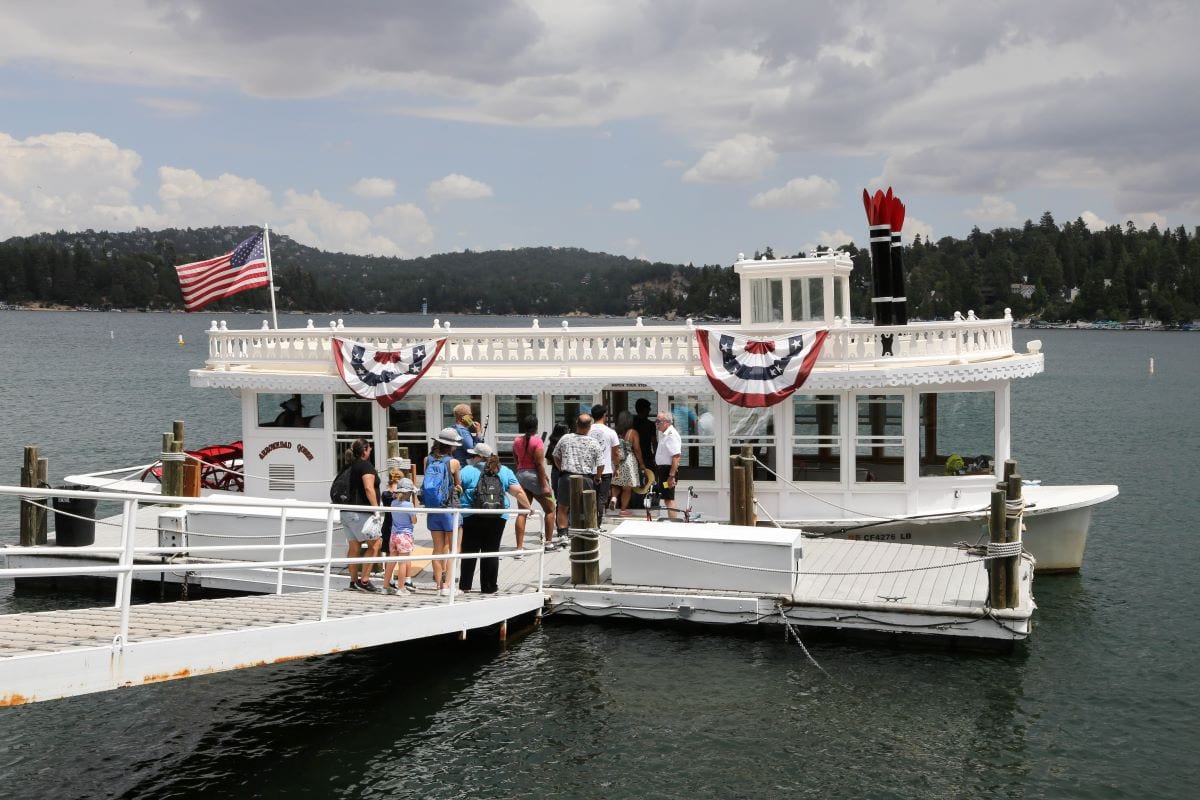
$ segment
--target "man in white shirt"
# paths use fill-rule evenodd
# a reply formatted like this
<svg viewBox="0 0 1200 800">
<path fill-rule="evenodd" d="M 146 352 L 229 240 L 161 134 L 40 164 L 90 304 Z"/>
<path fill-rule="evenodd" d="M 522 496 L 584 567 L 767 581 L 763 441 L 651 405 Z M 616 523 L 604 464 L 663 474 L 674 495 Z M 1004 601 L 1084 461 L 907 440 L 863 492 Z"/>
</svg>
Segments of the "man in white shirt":
<svg viewBox="0 0 1200 800">
<path fill-rule="evenodd" d="M 664 506 L 668 508 L 669 517 L 674 520 L 677 516 L 677 505 L 675 499 L 675 488 L 677 481 L 677 473 L 681 456 L 681 437 L 672 423 L 672 418 L 669 413 L 661 411 L 656 416 L 657 444 L 655 453 L 656 479 L 659 486 L 659 494 Z"/>
<path fill-rule="evenodd" d="M 609 502 L 614 468 L 620 461 L 620 441 L 618 436 L 606 423 L 608 408 L 602 404 L 596 404 L 591 409 L 591 415 L 594 421 L 588 434 L 601 446 L 602 452 L 600 462 L 603 473 L 596 485 L 597 517 L 597 524 L 601 523 Z"/>
</svg>

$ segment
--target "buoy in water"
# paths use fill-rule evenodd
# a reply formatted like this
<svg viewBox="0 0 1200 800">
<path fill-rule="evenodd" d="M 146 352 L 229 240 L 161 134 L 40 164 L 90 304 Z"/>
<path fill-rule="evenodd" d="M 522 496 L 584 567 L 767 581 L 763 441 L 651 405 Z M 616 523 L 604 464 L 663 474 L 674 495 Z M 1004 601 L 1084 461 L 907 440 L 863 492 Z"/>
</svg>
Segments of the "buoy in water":
<svg viewBox="0 0 1200 800">
<path fill-rule="evenodd" d="M 177 344 L 184 347 L 185 343 L 184 339 L 181 333 L 178 337 Z"/>
<path fill-rule="evenodd" d="M 1150 356 L 1149 365 L 1149 374 L 1153 374 L 1155 370 L 1154 363 L 1154 358 Z"/>
</svg>

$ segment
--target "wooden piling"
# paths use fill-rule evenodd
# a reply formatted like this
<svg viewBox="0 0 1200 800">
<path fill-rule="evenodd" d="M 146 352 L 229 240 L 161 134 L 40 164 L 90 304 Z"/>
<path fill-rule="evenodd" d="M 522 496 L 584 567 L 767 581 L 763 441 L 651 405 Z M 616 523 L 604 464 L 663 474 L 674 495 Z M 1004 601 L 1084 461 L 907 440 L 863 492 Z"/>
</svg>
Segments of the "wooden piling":
<svg viewBox="0 0 1200 800">
<path fill-rule="evenodd" d="M 189 497 L 199 497 L 201 494 L 201 473 L 200 464 L 191 458 L 183 462 L 182 471 L 182 496 Z"/>
<path fill-rule="evenodd" d="M 584 518 L 583 498 L 585 481 L 582 475 L 570 475 L 569 480 L 570 493 L 569 498 L 569 504 L 568 527 L 575 529 L 581 529 L 589 527 Z"/>
<path fill-rule="evenodd" d="M 1002 564 L 1003 559 L 993 559 L 987 562 L 987 568 L 989 579 L 989 605 L 993 608 L 1006 608 L 1007 594 L 1007 573 Z M 989 516 L 989 543 L 1003 543 L 1006 535 L 1005 516 L 1005 491 L 1001 489 L 991 491 L 991 502 Z"/>
<path fill-rule="evenodd" d="M 185 439 L 184 435 L 185 429 L 185 425 L 183 420 L 174 420 L 172 435 L 174 440 L 178 442 L 182 449 Z"/>
<path fill-rule="evenodd" d="M 33 513 L 37 508 L 30 502 L 22 500 L 20 506 L 20 525 L 19 542 L 21 546 L 33 546 L 36 538 L 35 527 L 35 517 Z M 34 446 L 25 446 L 24 451 L 24 459 L 20 477 L 20 486 L 25 487 L 34 487 L 36 484 L 38 464 L 38 448 Z"/>
<path fill-rule="evenodd" d="M 175 440 L 173 432 L 163 432 L 161 435 L 161 446 L 160 459 L 161 469 L 160 476 L 161 492 L 164 496 L 170 494 L 169 488 L 173 483 L 174 479 L 173 474 L 175 470 L 175 462 L 170 460 L 166 455 L 172 452 L 172 447 Z"/>
<path fill-rule="evenodd" d="M 731 525 L 746 525 L 747 517 L 745 511 L 746 506 L 744 473 L 745 469 L 741 464 L 739 456 L 731 456 L 730 479 L 730 506 L 729 519 Z"/>
<path fill-rule="evenodd" d="M 743 475 L 746 516 L 745 524 L 752 527 L 757 526 L 757 510 L 755 488 L 754 473 L 756 462 L 752 446 L 744 444 L 741 448 L 740 460 L 744 469 Z"/>
<path fill-rule="evenodd" d="M 1014 555 L 999 560 L 1006 577 L 1006 599 L 1005 608 L 1016 608 L 1019 604 L 1019 581 L 1020 555 Z M 1016 463 L 1006 461 L 1006 474 L 1008 470 L 1008 464 L 1013 463 L 1014 470 L 1007 478 L 1007 486 L 1006 499 L 1010 504 L 1022 499 L 1022 476 L 1015 471 Z M 1019 515 L 1006 519 L 1006 526 L 1005 541 L 1009 543 L 1016 543 L 1022 541 L 1022 534 L 1020 528 L 1022 519 Z"/>
</svg>

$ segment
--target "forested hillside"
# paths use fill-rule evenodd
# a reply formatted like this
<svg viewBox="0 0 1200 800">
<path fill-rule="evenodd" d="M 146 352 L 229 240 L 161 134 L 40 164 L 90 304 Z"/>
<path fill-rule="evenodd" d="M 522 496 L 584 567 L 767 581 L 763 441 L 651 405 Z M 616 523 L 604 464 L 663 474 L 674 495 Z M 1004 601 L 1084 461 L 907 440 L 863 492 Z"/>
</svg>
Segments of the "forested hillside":
<svg viewBox="0 0 1200 800">
<path fill-rule="evenodd" d="M 573 248 L 533 248 L 480 252 L 465 251 L 412 259 L 359 256 L 319 251 L 274 233 L 271 242 L 280 310 L 415 312 L 425 303 L 430 313 L 561 314 L 737 317 L 739 285 L 729 265 L 696 266 L 649 262 Z M 1200 318 L 1200 243 L 1183 228 L 1139 231 L 1131 224 L 1093 232 L 1080 220 L 1059 226 L 1047 212 L 1037 223 L 927 242 L 918 240 L 904 251 L 911 317 L 931 319 L 973 309 L 981 316 L 997 316 L 1010 306 L 1015 316 L 1059 320 L 1155 318 L 1169 323 Z M 182 307 L 174 266 L 227 252 L 256 229 L 224 227 L 158 231 L 57 233 L 10 239 L 0 244 L 0 301 L 11 304 L 169 309 Z M 856 316 L 869 317 L 870 275 L 869 252 L 850 245 L 843 248 L 853 258 L 852 301 Z M 268 308 L 267 290 L 259 288 L 212 305 L 213 309 Z M 774 250 L 767 246 L 761 254 L 774 258 Z"/>
</svg>

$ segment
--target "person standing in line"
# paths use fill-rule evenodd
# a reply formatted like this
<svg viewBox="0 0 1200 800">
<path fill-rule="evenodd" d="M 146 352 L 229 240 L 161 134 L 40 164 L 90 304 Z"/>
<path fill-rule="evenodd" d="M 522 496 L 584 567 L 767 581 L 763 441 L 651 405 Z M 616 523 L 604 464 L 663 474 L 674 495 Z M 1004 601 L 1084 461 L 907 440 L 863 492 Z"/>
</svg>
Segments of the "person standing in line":
<svg viewBox="0 0 1200 800">
<path fill-rule="evenodd" d="M 378 477 L 371 459 L 372 445 L 360 437 L 351 444 L 352 462 L 350 466 L 349 485 L 349 504 L 362 506 L 380 506 L 376 487 Z M 348 542 L 347 558 L 374 557 L 380 553 L 381 536 L 377 533 L 374 537 L 363 529 L 372 515 L 368 512 L 343 510 L 341 516 L 343 530 Z M 379 592 L 370 580 L 370 564 L 349 564 L 350 589 L 367 592 Z"/>
<path fill-rule="evenodd" d="M 588 434 L 601 445 L 601 475 L 596 485 L 597 525 L 602 524 L 604 516 L 608 508 L 614 471 L 614 467 L 620 463 L 620 441 L 618 436 L 607 424 L 608 407 L 600 403 L 591 407 L 591 415 L 594 421 Z"/>
<path fill-rule="evenodd" d="M 655 454 L 657 438 L 655 421 L 649 418 L 651 403 L 645 398 L 639 398 L 635 403 L 636 416 L 633 421 L 633 426 L 637 433 L 641 452 L 640 464 L 644 467 L 652 467 L 655 463 Z"/>
<path fill-rule="evenodd" d="M 681 438 L 673 424 L 671 415 L 660 411 L 655 419 L 658 432 L 655 454 L 656 474 L 661 499 L 668 512 L 670 519 L 677 519 L 677 506 L 675 498 L 675 489 L 677 482 L 677 474 L 682 451 Z"/>
<path fill-rule="evenodd" d="M 467 509 L 495 509 L 511 507 L 509 496 L 515 499 L 519 508 L 527 510 L 531 506 L 515 474 L 507 466 L 503 466 L 492 447 L 484 442 L 478 442 L 470 452 L 471 462 L 461 470 L 462 491 L 460 506 L 464 509 L 461 553 L 499 552 L 508 515 L 478 514 Z M 480 592 L 484 594 L 497 594 L 499 559 L 496 555 L 477 559 L 462 559 L 459 591 L 466 592 L 471 591 L 477 560 L 480 572 Z"/>
<path fill-rule="evenodd" d="M 468 465 L 470 458 L 469 451 L 474 447 L 480 435 L 480 424 L 473 419 L 470 404 L 460 403 L 453 408 L 453 413 L 455 418 L 454 429 L 460 437 L 460 443 L 454 450 L 451 456 L 459 462 L 460 466 Z"/>
<path fill-rule="evenodd" d="M 614 471 L 613 486 L 619 488 L 618 501 L 619 499 L 620 516 L 630 516 L 629 506 L 633 488 L 641 485 L 642 473 L 640 446 L 637 432 L 632 426 L 632 418 L 628 411 L 621 411 L 617 417 L 616 432 L 620 440 L 620 459 Z"/>
<path fill-rule="evenodd" d="M 551 454 L 560 472 L 559 484 L 555 487 L 557 495 L 557 518 L 558 532 L 557 543 L 564 544 L 568 541 L 567 531 L 569 519 L 570 487 L 570 476 L 577 475 L 584 477 L 584 491 L 592 489 L 601 476 L 601 463 L 602 449 L 599 443 L 589 435 L 593 420 L 589 414 L 584 413 L 577 416 L 575 433 L 563 435 Z"/>
<path fill-rule="evenodd" d="M 550 481 L 546 473 L 545 446 L 536 432 L 538 423 L 537 416 L 529 415 L 522 422 L 523 435 L 516 438 L 512 444 L 517 466 L 516 476 L 527 496 L 532 500 L 536 500 L 542 509 L 544 516 L 545 549 L 554 549 L 554 497 Z M 516 546 L 518 550 L 523 549 L 527 517 L 521 514 L 515 521 Z"/>
<path fill-rule="evenodd" d="M 391 498 L 389 504 L 392 509 L 388 552 L 390 556 L 408 556 L 412 554 L 414 545 L 415 514 L 405 510 L 414 508 L 415 484 L 406 477 L 400 477 L 389 487 Z M 415 584 L 410 576 L 412 562 L 388 562 L 385 572 L 385 594 L 397 594 L 401 587 L 410 592 L 416 591 Z"/>
<path fill-rule="evenodd" d="M 554 425 L 547 439 L 546 446 L 546 452 L 549 456 L 550 478 L 550 485 L 552 494 L 556 492 L 560 481 L 561 473 L 552 455 L 555 451 L 559 441 L 570 432 L 570 428 L 566 424 L 559 422 Z"/>
<path fill-rule="evenodd" d="M 425 460 L 421 492 L 421 504 L 429 508 L 448 508 L 453 506 L 456 495 L 461 490 L 460 463 L 450 455 L 461 441 L 455 428 L 443 428 L 433 440 L 431 453 Z M 453 574 L 452 562 L 435 557 L 450 552 L 455 531 L 453 512 L 426 515 L 426 523 L 431 533 L 434 559 L 431 564 L 436 590 L 443 595 L 449 595 L 449 584 Z"/>
</svg>

